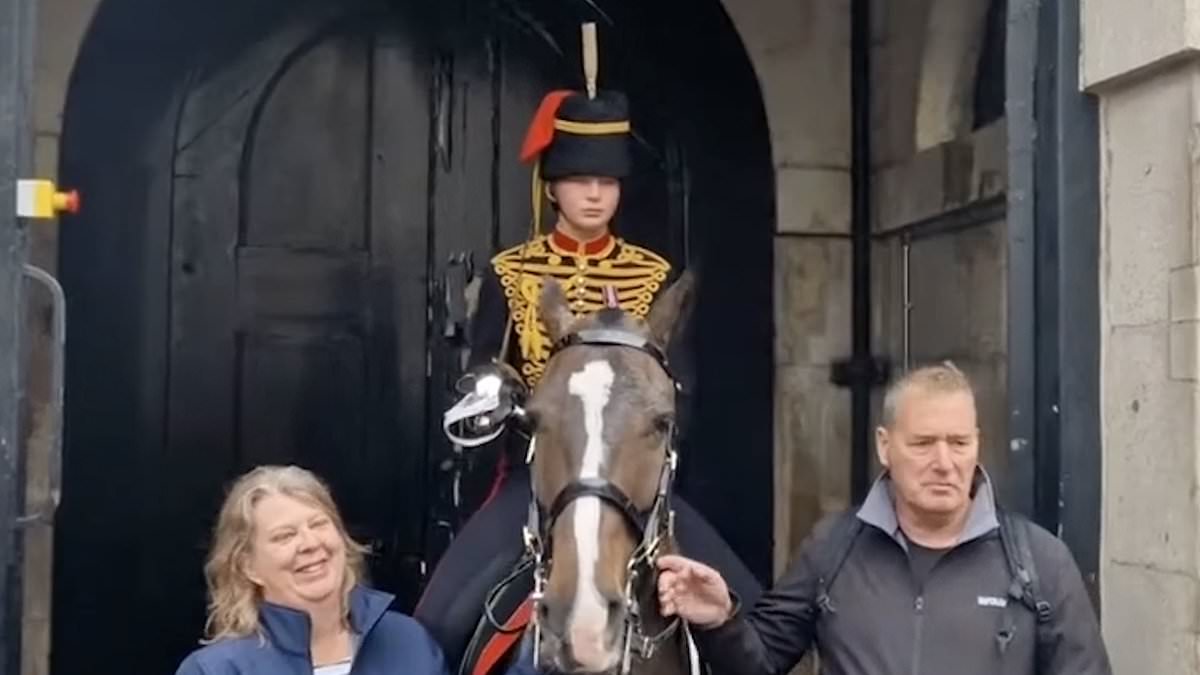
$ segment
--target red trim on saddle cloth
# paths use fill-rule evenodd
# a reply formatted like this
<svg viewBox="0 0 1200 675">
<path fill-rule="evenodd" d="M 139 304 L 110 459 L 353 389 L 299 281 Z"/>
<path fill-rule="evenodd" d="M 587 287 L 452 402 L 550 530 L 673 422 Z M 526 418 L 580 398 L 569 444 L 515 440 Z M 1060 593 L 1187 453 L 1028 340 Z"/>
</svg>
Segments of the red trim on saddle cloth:
<svg viewBox="0 0 1200 675">
<path fill-rule="evenodd" d="M 472 670 L 472 675 L 488 675 L 520 640 L 523 634 L 522 629 L 527 626 L 532 615 L 533 604 L 531 598 L 526 598 L 504 625 L 504 632 L 497 632 L 489 639 Z"/>
<path fill-rule="evenodd" d="M 499 493 L 509 473 L 509 458 L 507 452 L 502 452 L 496 466 L 495 475 L 493 482 L 486 497 L 477 510 L 481 510 L 491 502 Z"/>
</svg>

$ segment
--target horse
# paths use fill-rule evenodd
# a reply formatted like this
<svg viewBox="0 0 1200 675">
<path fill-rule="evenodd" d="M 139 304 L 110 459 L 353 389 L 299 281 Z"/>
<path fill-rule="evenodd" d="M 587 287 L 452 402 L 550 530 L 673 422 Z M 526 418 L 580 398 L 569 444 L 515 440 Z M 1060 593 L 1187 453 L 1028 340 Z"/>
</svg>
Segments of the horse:
<svg viewBox="0 0 1200 675">
<path fill-rule="evenodd" d="M 544 373 L 527 402 L 523 415 L 531 432 L 532 493 L 524 541 L 534 576 L 533 615 L 527 629 L 539 667 L 570 673 L 621 673 L 625 675 L 686 675 L 697 663 L 686 624 L 662 616 L 657 603 L 655 561 L 659 555 L 676 551 L 670 497 L 676 469 L 675 424 L 677 386 L 664 353 L 674 327 L 680 322 L 693 294 L 694 277 L 687 272 L 660 295 L 643 321 L 617 308 L 613 291 L 607 309 L 576 319 L 558 283 L 544 279 L 539 313 L 554 347 Z"/>
</svg>

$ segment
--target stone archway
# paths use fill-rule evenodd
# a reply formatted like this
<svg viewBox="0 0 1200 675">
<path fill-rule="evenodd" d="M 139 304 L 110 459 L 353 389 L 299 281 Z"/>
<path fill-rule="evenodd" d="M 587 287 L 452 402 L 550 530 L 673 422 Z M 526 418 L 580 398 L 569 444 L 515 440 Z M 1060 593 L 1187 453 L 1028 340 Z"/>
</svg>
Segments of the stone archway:
<svg viewBox="0 0 1200 675">
<path fill-rule="evenodd" d="M 160 653 L 137 656 L 167 663 L 196 635 L 203 522 L 210 518 L 219 483 L 232 467 L 221 441 L 203 437 L 250 410 L 224 414 L 214 427 L 200 418 L 179 426 L 180 411 L 204 412 L 203 400 L 223 400 L 222 392 L 180 398 L 172 378 L 189 371 L 201 382 L 225 367 L 200 362 L 229 335 L 221 321 L 202 320 L 225 301 L 188 303 L 187 291 L 220 266 L 230 249 L 221 240 L 203 241 L 246 215 L 233 197 L 246 183 L 229 179 L 245 161 L 238 148 L 250 129 L 239 121 L 271 93 L 242 64 L 256 63 L 252 48 L 277 36 L 276 15 L 293 14 L 295 2 L 259 3 L 252 9 L 210 3 L 194 13 L 145 0 L 105 0 L 95 18 L 74 69 L 63 134 L 63 176 L 89 194 L 89 210 L 63 235 L 61 272 L 74 303 L 75 341 L 69 361 L 67 481 L 59 545 L 56 671 L 73 672 L 72 654 L 94 660 L 96 643 L 114 651 L 105 662 L 123 663 L 139 645 L 121 634 L 152 615 L 165 632 Z M 771 306 L 771 154 L 758 86 L 728 20 L 715 2 L 688 10 L 704 46 L 639 53 L 657 43 L 634 34 L 607 44 L 616 55 L 605 71 L 634 97 L 650 147 L 674 149 L 651 158 L 669 178 L 664 187 L 638 187 L 639 199 L 664 199 L 646 214 L 685 224 L 678 241 L 684 256 L 711 260 L 699 311 L 699 361 L 717 364 L 712 355 L 738 353 L 743 368 L 701 374 L 697 419 L 706 427 L 687 462 L 685 484 L 696 482 L 694 502 L 710 501 L 712 518 L 764 577 L 770 574 L 771 495 L 756 487 L 751 498 L 733 497 L 741 487 L 771 480 L 771 316 L 746 307 Z M 106 550 L 124 546 L 125 564 L 105 563 L 126 600 L 117 604 L 106 589 L 79 585 L 80 549 Z M 663 25 L 680 12 L 611 2 L 609 15 L 628 26 Z M 119 605 L 123 617 L 104 622 L 105 637 L 68 629 L 96 624 L 89 612 Z M 438 200 L 439 212 L 485 207 L 490 200 Z M 550 30 L 570 31 L 578 19 L 547 11 Z M 160 531 L 169 556 L 136 533 Z M 235 273 L 208 282 L 210 290 L 228 288 Z M 239 359 L 240 374 L 260 372 L 254 361 Z M 421 258 L 411 269 L 439 269 L 437 260 Z M 99 538 L 103 522 L 120 524 L 111 537 Z M 371 38 L 376 48 L 396 44 L 390 35 Z M 476 76 L 465 70 L 453 76 L 460 85 Z M 300 345 L 297 356 L 329 353 Z M 242 252 L 228 270 L 247 270 Z M 663 235 L 658 248 L 675 246 L 674 235 Z M 154 494 L 158 509 L 145 509 L 146 494 Z M 388 109 L 367 116 L 367 120 L 387 120 Z M 431 41 L 447 39 L 435 29 L 424 33 Z M 561 3 L 529 2 L 530 6 L 561 8 Z M 459 134 L 489 128 L 472 122 Z M 348 82 L 360 71 L 350 62 Z M 181 529 L 173 534 L 164 514 Z M 718 506 L 738 502 L 738 512 Z M 447 152 L 463 152 L 462 140 Z M 427 431 L 416 428 L 417 444 Z"/>
</svg>

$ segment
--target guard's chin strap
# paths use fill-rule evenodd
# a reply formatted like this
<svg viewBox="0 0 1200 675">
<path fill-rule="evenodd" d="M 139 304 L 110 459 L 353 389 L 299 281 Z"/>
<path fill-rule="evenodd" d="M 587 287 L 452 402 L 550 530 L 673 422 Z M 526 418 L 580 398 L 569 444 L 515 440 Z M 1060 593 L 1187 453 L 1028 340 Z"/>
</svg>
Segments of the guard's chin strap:
<svg viewBox="0 0 1200 675">
<path fill-rule="evenodd" d="M 535 238 L 541 230 L 542 222 L 542 208 L 543 192 L 545 183 L 541 173 L 542 161 L 540 157 L 533 165 L 531 181 L 531 196 L 532 218 L 530 230 L 530 239 Z"/>
</svg>

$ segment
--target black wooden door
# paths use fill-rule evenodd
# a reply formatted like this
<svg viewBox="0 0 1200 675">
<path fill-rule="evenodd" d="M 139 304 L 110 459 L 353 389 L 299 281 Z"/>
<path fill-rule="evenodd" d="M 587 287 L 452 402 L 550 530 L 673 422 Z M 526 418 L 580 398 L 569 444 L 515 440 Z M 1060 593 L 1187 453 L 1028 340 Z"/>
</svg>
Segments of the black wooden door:
<svg viewBox="0 0 1200 675">
<path fill-rule="evenodd" d="M 302 15 L 233 61 L 211 71 L 190 90 L 180 115 L 174 164 L 165 466 L 175 480 L 163 483 L 162 516 L 183 539 L 170 549 L 174 557 L 165 567 L 198 597 L 197 571 L 223 483 L 254 465 L 296 463 L 312 469 L 328 481 L 355 537 L 374 548 L 371 569 L 374 582 L 400 592 L 405 605 L 416 590 L 423 545 L 428 287 L 429 59 L 405 33 L 414 27 L 378 16 L 353 19 Z M 169 624 L 185 639 L 197 633 L 197 605 L 189 604 L 192 620 Z"/>
</svg>

